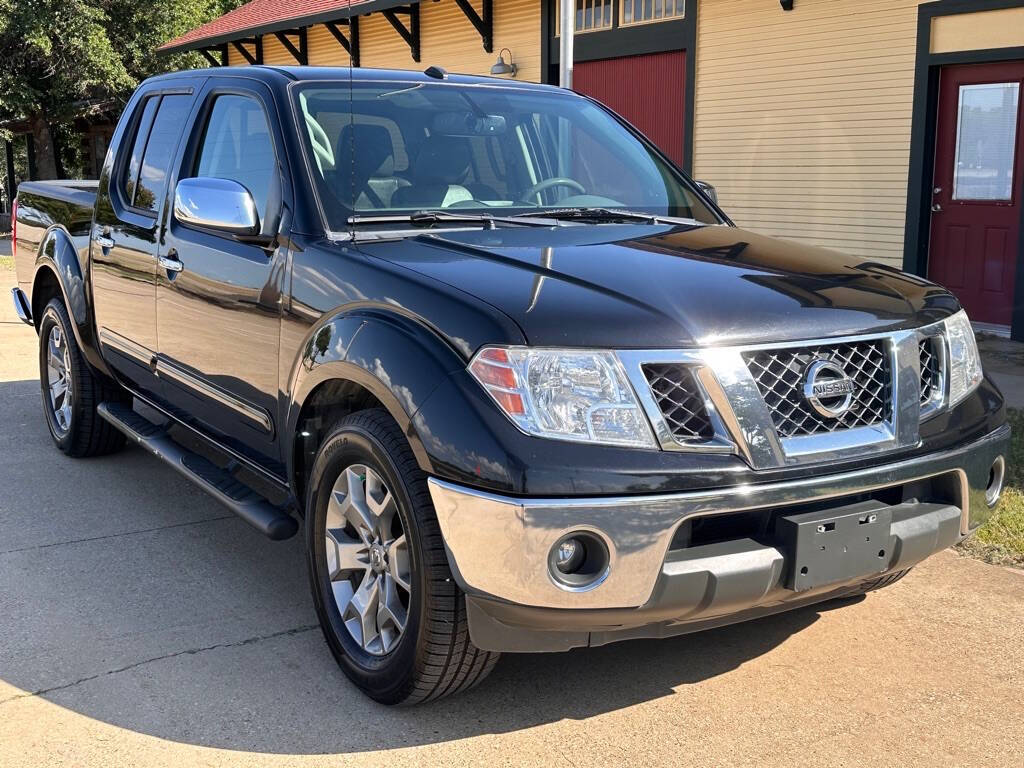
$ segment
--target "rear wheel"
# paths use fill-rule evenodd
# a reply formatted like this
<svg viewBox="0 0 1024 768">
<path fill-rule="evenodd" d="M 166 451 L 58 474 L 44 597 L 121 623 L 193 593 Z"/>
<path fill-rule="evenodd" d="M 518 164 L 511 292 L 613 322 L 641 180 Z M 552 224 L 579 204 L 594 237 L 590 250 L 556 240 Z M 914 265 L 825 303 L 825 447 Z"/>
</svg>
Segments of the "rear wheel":
<svg viewBox="0 0 1024 768">
<path fill-rule="evenodd" d="M 87 366 L 77 344 L 66 309 L 60 299 L 54 298 L 45 306 L 39 328 L 40 378 L 44 413 L 51 436 L 59 449 L 70 456 L 81 457 L 107 454 L 120 449 L 125 443 L 124 435 L 100 418 L 95 407 L 106 400 L 124 402 L 129 399 L 127 393 L 116 384 L 100 377 Z"/>
<path fill-rule="evenodd" d="M 419 468 L 399 427 L 385 410 L 376 409 L 354 413 L 341 421 L 320 447 L 312 470 L 306 518 L 306 545 L 312 596 L 328 646 L 346 675 L 369 696 L 385 704 L 411 704 L 439 698 L 471 688 L 489 673 L 500 655 L 476 649 L 469 638 L 464 597 L 452 577 L 423 472 Z"/>
</svg>

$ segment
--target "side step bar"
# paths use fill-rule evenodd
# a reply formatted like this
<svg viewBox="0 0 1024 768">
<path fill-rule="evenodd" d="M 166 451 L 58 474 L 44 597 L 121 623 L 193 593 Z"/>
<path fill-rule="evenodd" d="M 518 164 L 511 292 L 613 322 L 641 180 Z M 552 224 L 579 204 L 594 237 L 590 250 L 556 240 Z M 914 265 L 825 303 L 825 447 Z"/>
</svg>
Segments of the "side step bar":
<svg viewBox="0 0 1024 768">
<path fill-rule="evenodd" d="M 174 468 L 181 474 L 203 489 L 244 520 L 272 540 L 283 540 L 295 535 L 298 529 L 298 521 L 280 507 L 274 505 L 264 497 L 203 457 L 183 447 L 173 440 L 165 427 L 155 424 L 133 410 L 130 405 L 118 403 L 102 403 L 96 407 L 99 415 L 122 433 Z"/>
</svg>

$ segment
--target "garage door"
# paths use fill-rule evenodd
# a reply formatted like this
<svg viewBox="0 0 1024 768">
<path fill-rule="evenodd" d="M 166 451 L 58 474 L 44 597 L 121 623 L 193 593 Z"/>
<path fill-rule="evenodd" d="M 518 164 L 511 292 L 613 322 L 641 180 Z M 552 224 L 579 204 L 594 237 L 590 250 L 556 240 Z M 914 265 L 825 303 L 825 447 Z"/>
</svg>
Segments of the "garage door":
<svg viewBox="0 0 1024 768">
<path fill-rule="evenodd" d="M 646 135 L 677 163 L 682 165 L 685 136 L 685 105 L 686 51 L 658 53 L 575 63 L 573 81 L 575 90 L 600 101 L 624 117 Z"/>
</svg>

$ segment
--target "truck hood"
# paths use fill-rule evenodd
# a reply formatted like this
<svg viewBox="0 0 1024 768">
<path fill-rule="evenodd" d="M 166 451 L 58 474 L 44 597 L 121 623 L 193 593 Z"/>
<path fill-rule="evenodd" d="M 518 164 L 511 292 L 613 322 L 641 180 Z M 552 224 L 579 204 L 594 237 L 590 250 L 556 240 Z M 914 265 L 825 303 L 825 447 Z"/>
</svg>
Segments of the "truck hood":
<svg viewBox="0 0 1024 768">
<path fill-rule="evenodd" d="M 677 348 L 794 340 L 895 330 L 919 326 L 948 316 L 960 307 L 956 299 L 944 289 L 886 265 L 845 256 L 822 249 L 757 235 L 731 226 L 687 226 L 612 224 L 441 232 L 435 231 L 407 240 L 363 246 L 367 252 L 463 290 L 496 307 L 517 322 L 531 345 L 615 348 Z"/>
</svg>

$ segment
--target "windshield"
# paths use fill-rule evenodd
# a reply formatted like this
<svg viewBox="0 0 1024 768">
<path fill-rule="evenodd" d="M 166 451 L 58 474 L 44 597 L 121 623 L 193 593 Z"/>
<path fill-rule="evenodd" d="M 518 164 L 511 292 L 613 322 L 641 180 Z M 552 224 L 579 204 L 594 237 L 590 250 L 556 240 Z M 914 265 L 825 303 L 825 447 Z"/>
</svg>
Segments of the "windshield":
<svg viewBox="0 0 1024 768">
<path fill-rule="evenodd" d="M 601 107 L 577 95 L 561 92 L 424 83 L 303 83 L 294 88 L 299 125 L 317 191 L 331 231 L 344 231 L 350 222 L 423 211 L 445 211 L 455 214 L 536 215 L 568 209 L 606 209 L 721 223 L 681 174 Z"/>
</svg>

